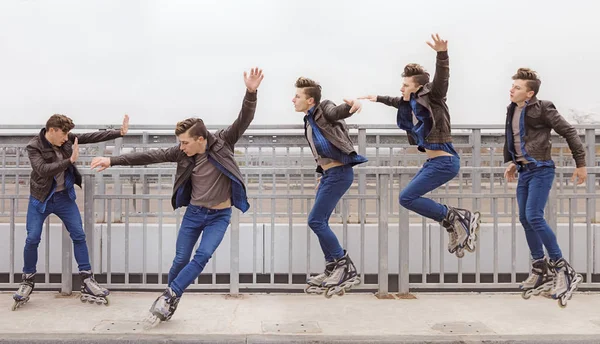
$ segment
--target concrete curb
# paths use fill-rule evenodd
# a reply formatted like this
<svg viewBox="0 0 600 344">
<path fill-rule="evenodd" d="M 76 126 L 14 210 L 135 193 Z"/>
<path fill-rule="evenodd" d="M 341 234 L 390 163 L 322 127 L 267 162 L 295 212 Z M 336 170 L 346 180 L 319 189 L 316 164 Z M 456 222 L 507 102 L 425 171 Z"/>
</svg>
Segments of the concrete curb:
<svg viewBox="0 0 600 344">
<path fill-rule="evenodd" d="M 295 336 L 285 335 L 220 335 L 216 334 L 210 335 L 171 335 L 159 334 L 153 335 L 143 334 L 137 335 L 101 334 L 31 334 L 1 334 L 0 343 L 28 343 L 39 344 L 43 343 L 60 344 L 126 344 L 149 343 L 188 344 L 194 343 L 235 344 L 272 344 L 277 343 L 300 344 L 321 344 L 362 343 L 385 344 L 399 343 L 404 344 L 439 343 L 448 344 L 452 343 L 469 344 L 483 343 L 488 344 L 556 344 L 561 343 L 594 344 L 600 343 L 599 335 L 530 335 L 524 336 L 482 335 L 457 335 L 451 336 L 447 335 L 437 336 L 424 335 L 390 336 L 331 336 L 299 335 Z"/>
</svg>

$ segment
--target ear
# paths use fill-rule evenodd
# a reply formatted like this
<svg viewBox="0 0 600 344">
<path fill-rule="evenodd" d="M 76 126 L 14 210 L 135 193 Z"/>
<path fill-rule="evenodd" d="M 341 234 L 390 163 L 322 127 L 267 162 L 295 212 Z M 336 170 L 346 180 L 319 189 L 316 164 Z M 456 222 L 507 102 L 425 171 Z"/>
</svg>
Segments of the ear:
<svg viewBox="0 0 600 344">
<path fill-rule="evenodd" d="M 527 97 L 529 98 L 533 98 L 535 93 L 533 90 L 527 92 Z"/>
</svg>

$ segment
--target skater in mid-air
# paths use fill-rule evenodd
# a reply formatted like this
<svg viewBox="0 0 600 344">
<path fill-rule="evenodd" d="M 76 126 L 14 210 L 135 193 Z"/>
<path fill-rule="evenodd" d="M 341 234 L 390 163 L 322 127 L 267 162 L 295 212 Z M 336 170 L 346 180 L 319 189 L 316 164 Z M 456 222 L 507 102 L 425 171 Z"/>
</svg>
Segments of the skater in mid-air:
<svg viewBox="0 0 600 344">
<path fill-rule="evenodd" d="M 504 175 L 508 182 L 516 181 L 518 171 L 517 200 L 519 211 L 519 219 L 525 231 L 525 235 L 533 261 L 530 276 L 520 284 L 525 299 L 542 293 L 558 300 L 560 306 L 564 308 L 583 278 L 571 266 L 563 257 L 555 235 L 544 218 L 544 211 L 555 176 L 555 165 L 551 155 L 551 130 L 565 138 L 572 153 L 576 166 L 572 179 L 581 185 L 587 178 L 585 150 L 577 132 L 559 113 L 552 102 L 537 99 L 541 81 L 535 71 L 527 68 L 520 68 L 512 78 L 513 82 L 510 92 L 510 103 L 507 109 L 504 152 L 504 160 L 509 163 Z M 544 246 L 550 258 L 545 257 Z"/>
<path fill-rule="evenodd" d="M 305 113 L 304 122 L 305 136 L 313 154 L 317 165 L 316 171 L 322 175 L 317 186 L 315 202 L 308 218 L 308 225 L 316 235 L 318 239 L 325 258 L 325 268 L 322 273 L 308 278 L 305 292 L 311 294 L 324 294 L 328 299 L 335 294 L 342 295 L 356 285 L 361 283 L 357 270 L 348 253 L 340 244 L 338 239 L 329 226 L 329 219 L 338 202 L 351 186 L 354 178 L 353 166 L 367 162 L 366 158 L 356 153 L 349 135 L 348 129 L 344 120 L 356 113 L 360 112 L 361 104 L 358 100 L 344 100 L 344 103 L 336 106 L 331 100 L 321 100 L 321 86 L 315 81 L 301 76 L 295 83 L 296 91 L 293 101 L 295 111 Z"/>
<path fill-rule="evenodd" d="M 401 192 L 399 198 L 400 205 L 421 215 L 439 222 L 446 230 L 449 236 L 448 251 L 462 259 L 465 250 L 472 252 L 476 249 L 480 220 L 480 213 L 441 204 L 422 196 L 455 178 L 460 168 L 460 158 L 452 143 L 450 117 L 446 99 L 449 82 L 449 70 L 448 43 L 437 35 L 432 35 L 433 42 L 426 42 L 437 53 L 436 70 L 432 82 L 428 72 L 420 65 L 413 63 L 406 65 L 403 72 L 402 97 L 396 97 L 369 95 L 360 98 L 380 103 L 397 108 L 397 126 L 407 132 L 409 143 L 417 146 L 419 151 L 425 152 L 428 158 L 422 168 Z"/>
</svg>

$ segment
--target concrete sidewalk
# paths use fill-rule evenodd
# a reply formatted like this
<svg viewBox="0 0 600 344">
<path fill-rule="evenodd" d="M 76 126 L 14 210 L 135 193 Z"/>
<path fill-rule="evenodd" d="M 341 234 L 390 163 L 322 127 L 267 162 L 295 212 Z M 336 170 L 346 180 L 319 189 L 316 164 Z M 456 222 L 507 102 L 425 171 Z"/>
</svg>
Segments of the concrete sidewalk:
<svg viewBox="0 0 600 344">
<path fill-rule="evenodd" d="M 153 301 L 161 293 L 153 292 L 136 293 L 115 291 L 110 297 L 110 306 L 81 303 L 76 292 L 73 296 L 64 297 L 54 292 L 34 292 L 29 303 L 13 313 L 11 293 L 0 293 L 0 343 L 347 343 L 563 343 L 600 343 L 600 293 L 576 293 L 565 309 L 558 308 L 557 301 L 539 297 L 524 300 L 516 293 L 491 294 L 461 293 L 417 293 L 415 299 L 378 299 L 371 294 L 352 293 L 330 299 L 302 294 L 245 294 L 238 298 L 212 294 L 185 293 L 172 320 L 151 329 L 144 329 L 142 321 Z"/>
</svg>

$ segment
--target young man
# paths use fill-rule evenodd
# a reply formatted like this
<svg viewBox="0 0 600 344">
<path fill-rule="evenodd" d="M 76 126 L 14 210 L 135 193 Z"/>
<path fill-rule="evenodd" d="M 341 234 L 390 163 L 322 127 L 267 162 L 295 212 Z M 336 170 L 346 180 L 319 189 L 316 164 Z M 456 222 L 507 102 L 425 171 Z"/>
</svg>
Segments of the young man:
<svg viewBox="0 0 600 344">
<path fill-rule="evenodd" d="M 308 217 L 308 225 L 318 237 L 320 245 L 325 257 L 325 268 L 324 272 L 307 280 L 306 292 L 316 294 L 324 293 L 328 298 L 335 294 L 342 295 L 354 286 L 361 283 L 355 266 L 345 250 L 341 246 L 338 239 L 328 224 L 329 219 L 336 205 L 352 184 L 354 176 L 352 166 L 368 161 L 365 157 L 358 155 L 355 151 L 344 119 L 360 111 L 361 105 L 358 100 L 344 100 L 344 104 L 337 106 L 331 101 L 327 100 L 321 101 L 321 86 L 313 80 L 301 77 L 295 82 L 296 92 L 293 101 L 295 111 L 305 113 L 304 119 L 305 135 L 317 164 L 317 172 L 322 174 L 318 186 L 314 205 Z"/>
<path fill-rule="evenodd" d="M 555 299 L 559 299 L 559 304 L 564 307 L 582 279 L 562 256 L 555 234 L 544 219 L 544 209 L 555 177 L 555 166 L 551 156 L 551 129 L 565 138 L 572 153 L 577 167 L 571 179 L 581 185 L 587 178 L 585 155 L 585 150 L 576 131 L 558 112 L 552 102 L 536 99 L 541 83 L 536 72 L 526 68 L 520 68 L 512 78 L 514 80 L 510 92 L 510 104 L 507 111 L 504 152 L 504 160 L 509 163 L 504 175 L 509 182 L 515 180 L 518 171 L 517 199 L 519 210 L 519 219 L 522 224 L 533 261 L 530 275 L 521 285 L 524 298 L 548 292 Z M 544 257 L 544 246 L 548 252 L 550 262 Z"/>
<path fill-rule="evenodd" d="M 234 158 L 234 146 L 254 119 L 257 97 L 257 90 L 263 78 L 262 70 L 255 68 L 248 74 L 244 71 L 244 80 L 247 89 L 239 115 L 232 125 L 213 134 L 209 132 L 200 118 L 189 118 L 178 123 L 175 132 L 180 144 L 168 149 L 162 149 L 139 153 L 134 153 L 108 158 L 94 158 L 90 167 L 101 171 L 111 166 L 122 165 L 143 165 L 166 162 L 177 162 L 177 167 L 172 199 L 172 205 L 174 209 L 187 205 L 176 242 L 176 254 L 168 276 L 168 287 L 156 300 L 149 309 L 153 316 L 151 321 L 154 325 L 161 321 L 168 321 L 175 311 L 181 297 L 188 286 L 198 277 L 221 242 L 229 225 L 232 212 L 232 205 L 244 212 L 249 209 L 244 179 Z M 200 244 L 192 260 L 190 261 L 193 248 L 202 233 Z"/>
<path fill-rule="evenodd" d="M 13 297 L 15 301 L 13 310 L 27 302 L 35 284 L 34 278 L 38 259 L 38 249 L 45 219 L 51 214 L 58 216 L 65 225 L 73 242 L 75 258 L 77 262 L 81 279 L 81 301 L 85 301 L 108 304 L 109 291 L 98 285 L 93 276 L 80 213 L 76 201 L 75 185 L 81 187 L 82 178 L 75 165 L 79 155 L 79 144 L 97 143 L 121 137 L 127 133 L 129 119 L 126 114 L 121 129 L 82 134 L 69 133 L 74 127 L 72 120 L 67 116 L 56 114 L 49 118 L 45 127 L 26 145 L 32 171 L 30 177 L 30 195 L 26 223 L 27 236 L 24 249 L 24 265 L 21 285 Z"/>
<path fill-rule="evenodd" d="M 449 62 L 447 48 L 447 41 L 441 39 L 437 34 L 432 36 L 433 42 L 426 43 L 437 52 L 436 73 L 431 83 L 430 76 L 419 64 L 409 64 L 405 66 L 403 75 L 402 97 L 375 96 L 371 95 L 359 98 L 381 103 L 397 108 L 397 125 L 407 132 L 409 143 L 418 146 L 418 150 L 426 153 L 428 158 L 422 168 L 400 194 L 399 201 L 402 206 L 421 215 L 441 223 L 449 235 L 448 251 L 461 259 L 464 255 L 464 250 L 471 252 L 475 251 L 480 219 L 479 211 L 474 213 L 468 210 L 456 208 L 441 204 L 422 196 L 453 179 L 458 173 L 460 166 L 460 159 L 452 144 L 450 116 L 446 100 L 449 76 Z"/>
</svg>

